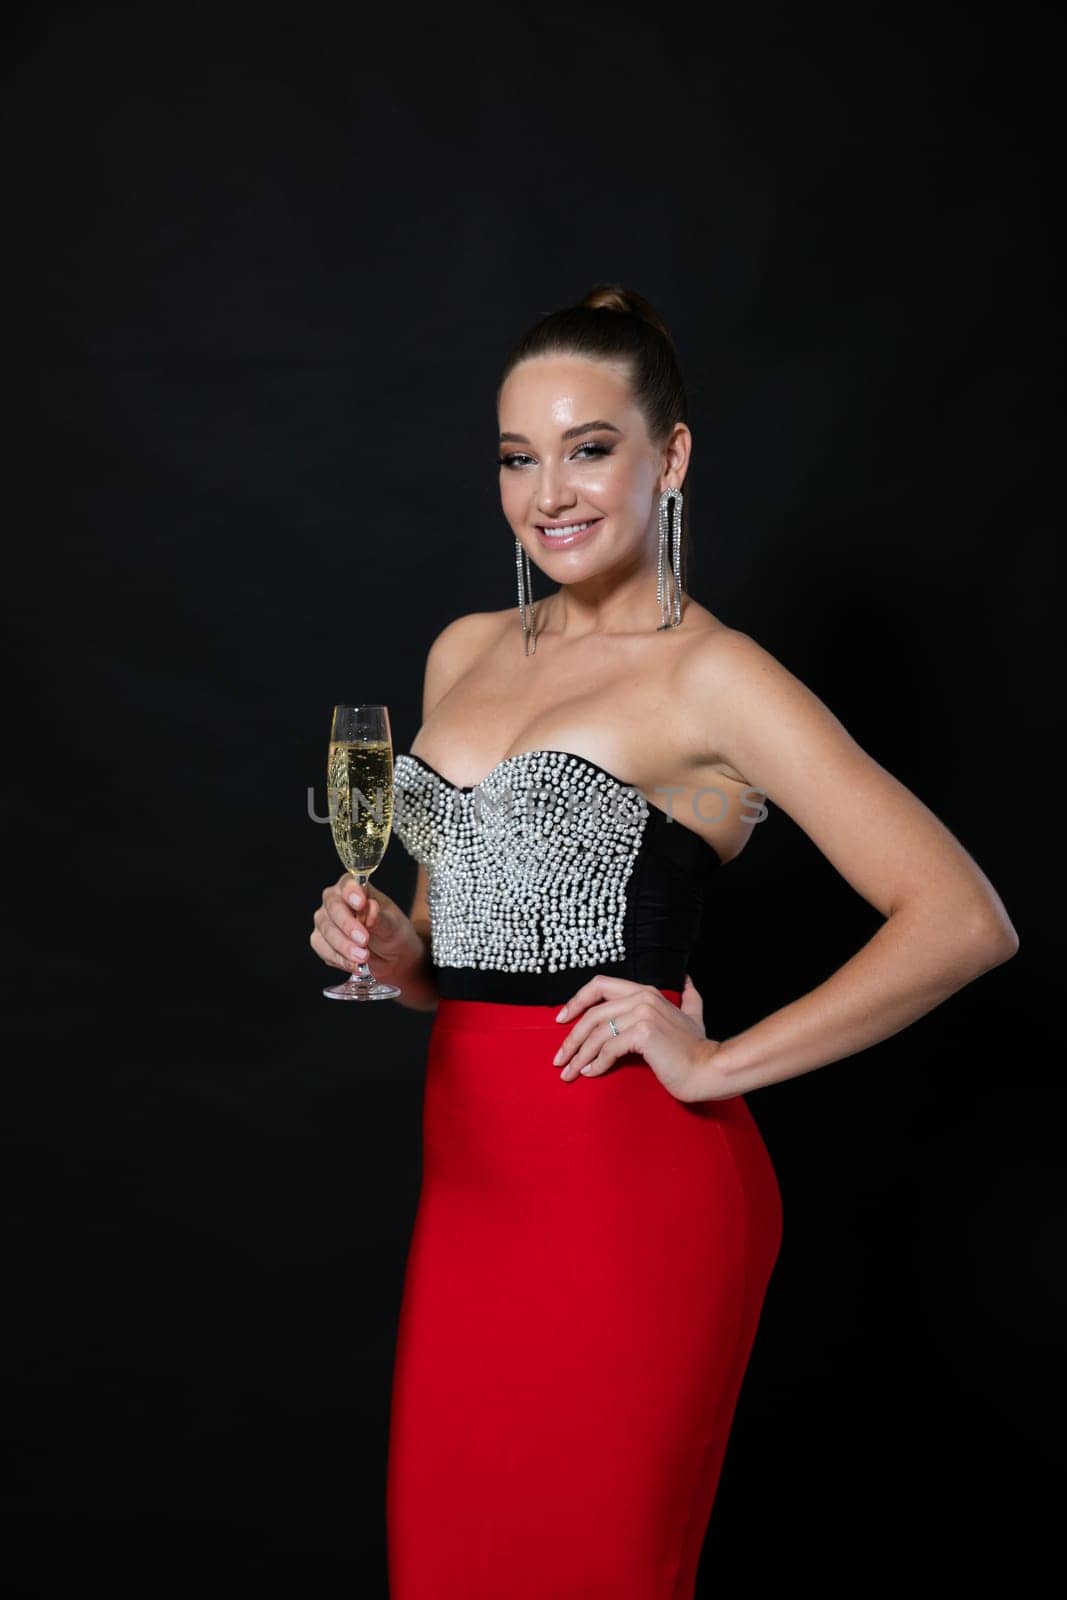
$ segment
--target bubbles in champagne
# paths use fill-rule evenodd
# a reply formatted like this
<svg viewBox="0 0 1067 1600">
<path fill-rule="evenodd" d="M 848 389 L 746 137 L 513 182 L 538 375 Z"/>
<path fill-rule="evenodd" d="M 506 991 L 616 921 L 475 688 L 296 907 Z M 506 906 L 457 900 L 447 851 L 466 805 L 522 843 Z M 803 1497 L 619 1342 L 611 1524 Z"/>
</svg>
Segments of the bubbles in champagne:
<svg viewBox="0 0 1067 1600">
<path fill-rule="evenodd" d="M 339 856 L 348 871 L 370 873 L 380 864 L 390 836 L 393 816 L 393 759 L 391 743 L 385 742 L 331 742 L 328 757 L 327 796 L 332 835 Z"/>
</svg>

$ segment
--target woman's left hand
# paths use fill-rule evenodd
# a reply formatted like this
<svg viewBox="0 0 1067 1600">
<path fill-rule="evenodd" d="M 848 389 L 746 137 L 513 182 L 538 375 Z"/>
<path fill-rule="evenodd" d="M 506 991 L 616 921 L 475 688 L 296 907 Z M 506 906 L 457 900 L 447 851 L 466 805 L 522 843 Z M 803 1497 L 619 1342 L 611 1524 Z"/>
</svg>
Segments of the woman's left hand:
<svg viewBox="0 0 1067 1600">
<path fill-rule="evenodd" d="M 620 1056 L 633 1052 L 641 1055 L 669 1093 L 685 1104 L 726 1097 L 725 1088 L 709 1065 L 720 1045 L 706 1037 L 701 996 L 687 973 L 679 1007 L 665 997 L 658 988 L 610 976 L 597 976 L 581 987 L 566 1004 L 563 1022 L 579 1018 L 564 1040 L 555 1064 L 563 1067 L 560 1077 L 567 1082 L 579 1075 L 593 1077 L 605 1074 Z M 619 1034 L 613 1035 L 608 1018 L 614 1019 Z"/>
</svg>

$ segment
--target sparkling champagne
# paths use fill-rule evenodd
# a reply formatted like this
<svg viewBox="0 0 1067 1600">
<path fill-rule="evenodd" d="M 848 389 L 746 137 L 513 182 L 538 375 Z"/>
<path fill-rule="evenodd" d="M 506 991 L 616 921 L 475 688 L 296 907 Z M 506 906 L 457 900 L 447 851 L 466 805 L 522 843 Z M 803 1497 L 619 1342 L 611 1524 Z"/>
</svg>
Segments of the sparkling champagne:
<svg viewBox="0 0 1067 1600">
<path fill-rule="evenodd" d="M 352 881 L 364 887 L 383 858 L 391 833 L 394 807 L 393 748 L 388 707 L 379 703 L 339 703 L 333 707 L 328 750 L 327 775 L 328 807 L 334 846 Z M 396 998 L 402 991 L 398 985 L 377 979 L 365 958 L 344 982 L 322 990 L 327 999 L 361 1001 Z M 365 901 L 376 898 L 367 891 Z"/>
<path fill-rule="evenodd" d="M 359 742 L 331 741 L 328 754 L 327 797 L 333 839 L 340 859 L 351 873 L 370 874 L 380 864 L 390 837 L 393 812 L 393 757 L 391 741 Z"/>
</svg>

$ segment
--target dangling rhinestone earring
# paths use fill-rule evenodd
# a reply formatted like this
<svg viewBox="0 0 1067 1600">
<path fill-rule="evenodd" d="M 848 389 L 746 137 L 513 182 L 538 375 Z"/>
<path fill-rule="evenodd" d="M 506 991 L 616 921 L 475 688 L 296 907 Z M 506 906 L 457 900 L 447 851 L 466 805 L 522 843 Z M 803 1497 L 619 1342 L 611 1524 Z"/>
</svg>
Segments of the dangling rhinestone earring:
<svg viewBox="0 0 1067 1600">
<path fill-rule="evenodd" d="M 534 604 L 532 600 L 530 564 L 528 554 L 517 536 L 515 540 L 518 597 L 524 644 L 524 653 L 528 655 L 535 652 L 536 646 Z"/>
<path fill-rule="evenodd" d="M 683 495 L 680 489 L 671 487 L 663 491 L 659 500 L 659 533 L 657 575 L 657 599 L 660 607 L 661 621 L 656 631 L 679 625 L 681 618 L 681 593 L 680 550 Z M 669 567 L 673 588 L 673 597 L 668 601 L 667 590 L 668 552 Z M 671 537 L 673 521 L 673 542 Z"/>
</svg>

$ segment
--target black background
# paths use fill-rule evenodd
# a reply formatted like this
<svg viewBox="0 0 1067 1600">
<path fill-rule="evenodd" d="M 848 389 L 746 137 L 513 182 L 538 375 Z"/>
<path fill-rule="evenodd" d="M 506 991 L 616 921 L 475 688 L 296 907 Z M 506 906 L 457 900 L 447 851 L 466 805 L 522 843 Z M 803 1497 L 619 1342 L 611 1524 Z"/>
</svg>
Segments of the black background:
<svg viewBox="0 0 1067 1600">
<path fill-rule="evenodd" d="M 33 5 L 18 12 L 8 104 L 17 144 L 15 508 L 8 571 L 15 654 L 8 687 L 20 754 L 10 782 L 18 908 L 10 1003 L 17 1070 L 18 1359 L 28 1421 L 17 1437 L 17 1592 L 243 1596 L 385 1594 L 384 1476 L 395 1321 L 417 1195 L 425 1012 L 328 1005 L 308 938 L 322 887 L 340 872 L 327 830 L 308 820 L 335 700 L 388 702 L 398 752 L 416 735 L 426 647 L 453 615 L 513 603 L 515 562 L 496 487 L 493 393 L 509 344 L 541 313 L 610 278 L 646 293 L 675 331 L 692 397 L 690 591 L 776 654 L 958 835 L 1000 892 L 1022 940 L 1018 956 L 877 1048 L 750 1097 L 784 1189 L 785 1231 L 705 1547 L 700 1593 L 728 1595 L 804 1577 L 833 1595 L 861 1593 L 879 1575 L 950 1582 L 1038 1567 L 1059 1443 L 1049 1421 L 1062 1379 L 1063 1308 L 1056 1235 L 1062 1124 L 1049 1107 L 1061 1032 L 1046 1004 L 1058 814 L 1045 769 L 1054 604 L 1051 373 L 1062 321 L 1049 241 L 1063 41 L 1051 9 L 884 6 L 456 12 L 269 5 Z M 787 816 L 773 809 L 744 855 L 721 875 L 693 970 L 713 1037 L 738 1031 L 827 977 L 879 923 Z M 408 904 L 415 868 L 394 841 L 376 881 Z M 593 1363 L 611 1328 L 575 1328 L 576 1357 Z M 558 1495 L 582 1494 L 560 1461 Z"/>
</svg>

